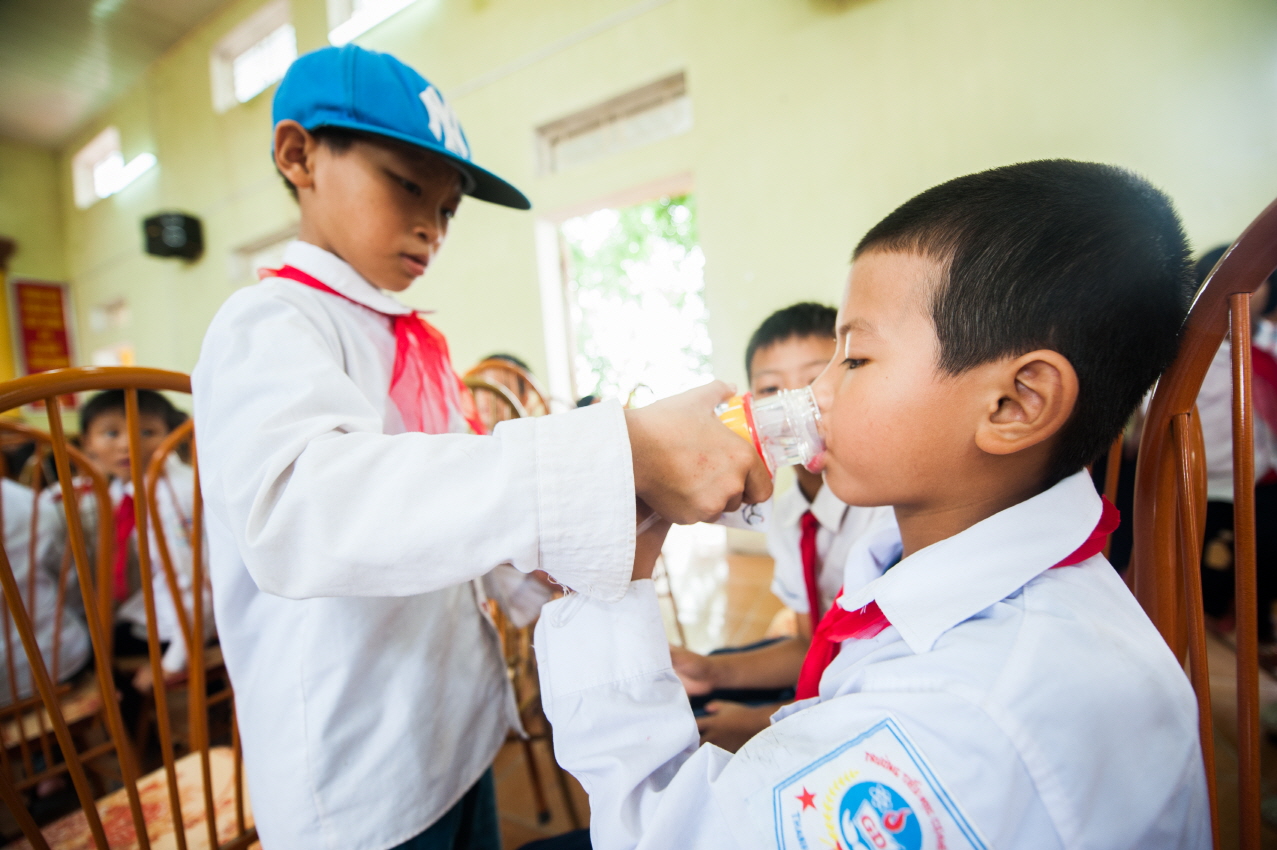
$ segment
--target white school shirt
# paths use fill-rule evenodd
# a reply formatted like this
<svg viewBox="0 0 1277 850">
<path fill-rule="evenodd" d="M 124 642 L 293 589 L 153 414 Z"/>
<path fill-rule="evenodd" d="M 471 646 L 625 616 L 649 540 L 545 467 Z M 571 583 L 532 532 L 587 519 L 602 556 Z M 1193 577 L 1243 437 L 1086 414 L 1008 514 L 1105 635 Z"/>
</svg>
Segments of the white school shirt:
<svg viewBox="0 0 1277 850">
<path fill-rule="evenodd" d="M 594 850 L 772 848 L 1070 848 L 1209 848 L 1209 815 L 1193 693 L 1179 664 L 1112 567 L 1099 554 L 1073 567 L 1049 569 L 1077 549 L 1097 525 L 1102 506 L 1088 475 L 1080 472 L 1048 490 L 908 557 L 883 574 L 900 552 L 899 532 L 886 523 L 856 542 L 847 564 L 850 572 L 871 563 L 882 576 L 839 601 L 849 611 L 875 600 L 892 625 L 870 640 L 847 640 L 821 680 L 818 696 L 778 711 L 771 725 L 734 755 L 699 742 L 696 723 L 670 660 L 652 583 L 637 581 L 619 604 L 571 598 L 547 604 L 536 634 L 544 705 L 554 728 L 556 757 L 590 793 Z"/>
<path fill-rule="evenodd" d="M 175 456 L 168 458 L 163 476 L 158 480 L 156 490 L 157 507 L 188 622 L 193 615 L 193 564 L 192 553 L 194 470 Z M 176 606 L 160 558 L 159 542 L 152 523 L 148 523 L 148 536 L 151 540 L 150 557 L 157 630 L 160 641 L 169 643 L 162 659 L 162 668 L 169 673 L 185 671 L 188 665 L 189 653 L 181 629 Z M 139 589 L 115 612 L 118 620 L 130 622 L 137 637 L 145 639 L 146 614 L 144 593 Z M 203 598 L 204 641 L 210 640 L 216 632 L 211 590 L 206 577 Z M 122 496 L 133 492 L 131 484 L 114 479 L 111 484 L 112 503 L 118 505 Z M 137 536 L 135 531 L 130 542 L 135 548 Z M 205 562 L 207 566 L 207 546 L 205 540 Z"/>
<path fill-rule="evenodd" d="M 786 606 L 799 613 L 810 613 L 801 553 L 801 516 L 810 509 L 819 524 L 816 536 L 817 561 L 817 580 L 822 602 L 822 611 L 827 611 L 843 586 L 846 558 L 853 542 L 893 510 L 889 507 L 867 508 L 847 506 L 823 483 L 813 500 L 808 501 L 796 482 L 791 488 L 775 498 L 766 529 L 768 550 L 774 561 L 774 572 L 771 590 Z"/>
<path fill-rule="evenodd" d="M 3 545 L 47 668 L 56 681 L 66 681 L 85 666 L 92 652 L 89 636 L 81 614 L 82 606 L 73 564 L 68 569 L 60 629 L 58 625 L 58 584 L 61 566 L 60 557 L 54 565 L 43 555 L 55 541 L 59 529 L 52 511 L 41 511 L 36 523 L 36 564 L 31 561 L 32 514 L 34 495 L 29 488 L 6 478 L 0 478 L 0 496 L 3 500 Z M 19 698 L 28 697 L 35 693 L 29 664 L 13 618 L 6 617 L 10 634 L 7 642 L 0 635 L 0 706 L 12 703 L 14 698 L 8 673 L 7 647 L 12 648 L 12 660 Z M 53 669 L 55 637 L 58 644 L 57 669 Z M 34 600 L 29 596 L 34 578 Z M 0 596 L 0 605 L 6 604 Z"/>
<path fill-rule="evenodd" d="M 179 588 L 189 617 L 193 607 L 192 556 L 189 536 L 192 530 L 193 492 L 193 469 L 175 457 L 170 457 L 157 487 L 158 508 Z M 182 635 L 176 607 L 163 569 L 153 523 L 148 522 L 148 530 L 157 631 L 160 641 L 169 644 L 161 660 L 163 670 L 172 673 L 184 671 L 188 665 L 188 648 Z M 61 488 L 54 483 L 41 494 L 41 522 L 51 521 L 50 541 L 43 549 L 41 560 L 46 572 L 56 574 L 66 554 L 68 534 L 64 513 Z M 134 636 L 146 641 L 146 614 L 144 593 L 139 586 L 115 611 L 116 621 L 131 624 Z M 80 498 L 81 523 L 90 558 L 94 557 L 97 538 L 97 503 L 86 488 Z M 125 495 L 133 494 L 132 482 L 113 477 L 107 487 L 114 511 Z M 216 633 L 210 586 L 206 582 L 203 599 L 205 641 Z M 129 568 L 132 584 L 138 574 L 136 529 L 129 539 Z M 77 594 L 76 606 L 82 608 Z"/>
<path fill-rule="evenodd" d="M 1232 392 L 1231 341 L 1224 340 L 1210 364 L 1197 398 L 1198 415 L 1202 426 L 1206 460 L 1207 482 L 1207 498 L 1212 501 L 1233 502 Z M 1254 431 L 1254 473 L 1257 482 L 1270 472 L 1277 470 L 1277 437 L 1258 414 L 1253 417 Z"/>
<path fill-rule="evenodd" d="M 496 635 L 481 613 L 477 579 L 499 564 L 546 570 L 571 587 L 616 600 L 628 587 L 635 531 L 632 463 L 623 413 L 615 402 L 565 414 L 503 422 L 492 436 L 407 434 L 388 394 L 395 344 L 388 314 L 405 314 L 409 308 L 369 284 L 337 256 L 297 241 L 287 248 L 284 260 L 358 303 L 282 279 L 269 279 L 233 294 L 213 318 L 192 381 L 218 630 L 234 688 L 252 804 L 263 846 L 273 849 L 384 850 L 421 833 L 456 803 L 488 768 L 516 717 Z"/>
</svg>

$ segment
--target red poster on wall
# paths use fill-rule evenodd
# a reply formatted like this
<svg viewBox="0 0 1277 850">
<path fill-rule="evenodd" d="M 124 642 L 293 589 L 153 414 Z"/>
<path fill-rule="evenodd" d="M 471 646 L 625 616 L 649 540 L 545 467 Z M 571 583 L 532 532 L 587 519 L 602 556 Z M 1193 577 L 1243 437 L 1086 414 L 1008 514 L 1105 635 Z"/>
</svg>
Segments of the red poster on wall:
<svg viewBox="0 0 1277 850">
<path fill-rule="evenodd" d="M 68 287 L 64 284 L 32 280 L 14 280 L 12 284 L 15 344 L 20 360 L 19 365 L 25 374 L 70 367 L 74 363 L 70 328 Z"/>
</svg>

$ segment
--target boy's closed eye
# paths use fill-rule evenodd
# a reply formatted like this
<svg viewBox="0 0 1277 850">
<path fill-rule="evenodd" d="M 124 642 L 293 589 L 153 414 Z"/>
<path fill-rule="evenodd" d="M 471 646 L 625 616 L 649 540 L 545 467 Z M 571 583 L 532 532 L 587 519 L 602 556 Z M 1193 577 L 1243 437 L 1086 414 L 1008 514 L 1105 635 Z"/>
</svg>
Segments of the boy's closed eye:
<svg viewBox="0 0 1277 850">
<path fill-rule="evenodd" d="M 421 196 L 423 191 L 420 185 L 391 171 L 387 170 L 386 173 L 409 193 L 417 197 Z"/>
</svg>

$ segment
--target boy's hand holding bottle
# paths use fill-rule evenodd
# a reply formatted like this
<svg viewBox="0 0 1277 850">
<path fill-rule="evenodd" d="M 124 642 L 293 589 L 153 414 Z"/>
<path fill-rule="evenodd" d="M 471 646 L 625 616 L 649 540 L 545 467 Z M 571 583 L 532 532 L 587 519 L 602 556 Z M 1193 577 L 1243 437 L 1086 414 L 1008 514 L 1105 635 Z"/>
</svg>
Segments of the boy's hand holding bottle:
<svg viewBox="0 0 1277 850">
<path fill-rule="evenodd" d="M 714 414 L 714 407 L 734 395 L 730 385 L 717 381 L 638 409 L 625 411 L 633 461 L 635 488 L 638 497 L 664 518 L 681 525 L 713 520 L 725 511 L 735 511 L 743 503 L 760 503 L 771 496 L 772 484 L 768 470 L 756 452 L 724 425 Z"/>
</svg>

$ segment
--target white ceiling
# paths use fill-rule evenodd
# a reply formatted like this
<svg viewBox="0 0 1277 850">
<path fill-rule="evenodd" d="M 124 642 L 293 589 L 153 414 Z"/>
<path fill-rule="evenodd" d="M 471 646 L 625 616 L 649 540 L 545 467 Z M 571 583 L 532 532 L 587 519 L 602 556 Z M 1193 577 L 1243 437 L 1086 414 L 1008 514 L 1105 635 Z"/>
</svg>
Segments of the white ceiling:
<svg viewBox="0 0 1277 850">
<path fill-rule="evenodd" d="M 0 136 L 50 147 L 60 146 L 87 122 L 135 83 L 146 67 L 204 19 L 225 0 L 0 0 Z"/>
</svg>

